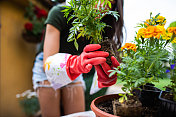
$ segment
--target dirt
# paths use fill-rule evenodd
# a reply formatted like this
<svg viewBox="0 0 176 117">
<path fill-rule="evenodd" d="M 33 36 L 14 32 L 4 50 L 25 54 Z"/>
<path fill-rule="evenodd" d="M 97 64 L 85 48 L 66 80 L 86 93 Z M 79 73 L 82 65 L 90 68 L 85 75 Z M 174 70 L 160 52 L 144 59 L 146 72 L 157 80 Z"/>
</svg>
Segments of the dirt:
<svg viewBox="0 0 176 117">
<path fill-rule="evenodd" d="M 162 93 L 161 97 L 168 100 L 174 101 L 173 98 L 173 94 L 165 92 L 162 92 Z"/>
<path fill-rule="evenodd" d="M 117 115 L 129 117 L 140 117 L 141 115 L 140 116 L 142 109 L 142 104 L 139 100 L 137 96 L 132 96 L 128 95 L 127 98 L 128 96 L 128 100 L 127 100 L 122 103 L 121 103 L 117 100 L 115 100 L 112 102 L 113 106 L 113 111 L 114 115 Z"/>
<path fill-rule="evenodd" d="M 159 91 L 161 91 L 159 89 L 153 86 L 149 85 L 144 85 L 140 87 L 141 89 L 146 90 Z"/>
<path fill-rule="evenodd" d="M 113 112 L 113 108 L 112 101 L 114 100 L 107 100 L 109 101 L 101 102 L 97 105 L 96 106 L 101 110 L 108 113 L 113 115 L 114 113 Z"/>
<path fill-rule="evenodd" d="M 111 66 L 112 64 L 111 60 L 111 56 L 114 56 L 117 60 L 117 58 L 114 51 L 112 44 L 112 42 L 108 40 L 104 40 L 104 41 L 100 43 L 101 47 L 100 51 L 101 50 L 109 53 L 109 56 L 105 59 L 107 59 L 106 62 L 107 64 Z"/>
<path fill-rule="evenodd" d="M 142 117 L 157 117 L 158 107 L 154 106 L 155 107 L 148 107 L 142 106 L 141 111 L 138 107 L 136 111 L 140 111 L 140 114 L 136 115 L 139 117 L 139 116 Z M 104 102 L 98 103 L 100 104 L 96 105 L 99 109 L 110 114 L 115 115 L 113 111 L 113 104 L 112 104 L 114 100 L 118 100 L 116 99 L 112 99 Z M 136 101 L 132 99 L 132 101 L 128 102 L 130 106 L 132 103 L 136 103 Z M 130 114 L 134 117 L 136 116 L 134 115 Z M 126 116 L 121 116 L 124 117 Z M 132 113 L 131 111 L 130 113 Z M 140 106 L 140 103 L 139 104 Z"/>
</svg>

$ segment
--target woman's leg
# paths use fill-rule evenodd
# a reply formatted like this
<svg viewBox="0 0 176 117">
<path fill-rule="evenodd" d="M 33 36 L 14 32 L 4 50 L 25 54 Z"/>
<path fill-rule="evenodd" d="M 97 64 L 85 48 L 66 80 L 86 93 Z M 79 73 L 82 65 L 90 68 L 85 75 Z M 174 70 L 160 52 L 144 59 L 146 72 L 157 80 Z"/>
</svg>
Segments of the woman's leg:
<svg viewBox="0 0 176 117">
<path fill-rule="evenodd" d="M 84 92 L 83 85 L 82 87 L 81 82 L 75 82 L 77 83 L 72 83 L 66 86 L 61 89 L 61 96 L 62 104 L 64 111 L 64 113 L 65 115 L 78 112 L 82 112 L 85 111 L 85 105 Z"/>
<path fill-rule="evenodd" d="M 40 105 L 40 108 L 42 113 L 42 117 L 59 117 L 60 115 L 60 90 L 59 88 L 56 92 L 53 88 L 49 87 L 39 87 L 37 90 L 38 97 Z"/>
</svg>

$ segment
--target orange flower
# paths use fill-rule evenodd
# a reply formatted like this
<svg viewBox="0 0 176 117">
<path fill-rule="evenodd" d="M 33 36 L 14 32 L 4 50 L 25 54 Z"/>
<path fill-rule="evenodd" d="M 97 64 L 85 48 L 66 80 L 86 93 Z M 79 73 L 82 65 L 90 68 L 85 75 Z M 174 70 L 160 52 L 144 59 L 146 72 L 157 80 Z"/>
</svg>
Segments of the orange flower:
<svg viewBox="0 0 176 117">
<path fill-rule="evenodd" d="M 132 50 L 136 52 L 137 46 L 135 44 L 129 43 L 125 43 L 125 44 L 122 48 L 121 46 L 121 50 L 125 49 L 126 48 L 128 50 Z"/>
<path fill-rule="evenodd" d="M 166 31 L 164 27 L 165 26 L 163 26 L 158 25 L 154 27 L 153 37 L 157 38 L 157 39 L 161 38 L 159 37 L 167 32 Z"/>
<path fill-rule="evenodd" d="M 149 26 L 150 20 L 151 19 L 147 19 L 144 23 L 145 26 Z"/>
<path fill-rule="evenodd" d="M 159 39 L 161 35 L 165 33 L 166 32 L 164 27 L 159 25 L 155 26 L 148 26 L 147 28 L 143 28 L 139 29 L 138 33 L 137 34 L 137 39 L 141 38 L 141 37 L 145 38 L 149 38 L 154 37 Z"/>
<path fill-rule="evenodd" d="M 170 33 L 172 33 L 176 34 L 176 27 L 170 27 L 168 29 L 167 27 L 167 31 Z"/>
<path fill-rule="evenodd" d="M 146 29 L 145 28 L 141 28 L 140 30 L 139 28 L 137 35 L 137 39 L 141 38 L 142 36 L 144 39 L 144 34 Z"/>
<path fill-rule="evenodd" d="M 146 31 L 144 35 L 145 38 L 149 38 L 153 36 L 154 30 L 154 26 L 148 26 L 146 29 Z"/>
</svg>

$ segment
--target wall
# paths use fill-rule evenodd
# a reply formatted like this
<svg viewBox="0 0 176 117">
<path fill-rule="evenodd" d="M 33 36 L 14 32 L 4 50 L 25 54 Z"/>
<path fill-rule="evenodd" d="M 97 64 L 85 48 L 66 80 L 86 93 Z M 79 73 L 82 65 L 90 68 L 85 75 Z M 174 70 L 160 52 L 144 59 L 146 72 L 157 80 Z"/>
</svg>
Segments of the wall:
<svg viewBox="0 0 176 117">
<path fill-rule="evenodd" d="M 31 44 L 24 41 L 21 35 L 23 28 L 24 22 L 25 24 L 24 14 L 25 6 L 23 6 L 17 2 L 13 2 L 13 0 L 5 0 L 0 2 L 1 20 L 0 19 L 1 26 L 0 33 L 1 31 L 0 45 L 1 49 L 0 64 L 0 71 L 1 69 L 0 76 L 0 117 L 25 117 L 25 115 L 20 107 L 17 99 L 16 98 L 16 94 L 21 93 L 26 90 L 28 89 L 32 89 L 32 69 L 34 58 L 35 58 L 36 44 Z"/>
</svg>

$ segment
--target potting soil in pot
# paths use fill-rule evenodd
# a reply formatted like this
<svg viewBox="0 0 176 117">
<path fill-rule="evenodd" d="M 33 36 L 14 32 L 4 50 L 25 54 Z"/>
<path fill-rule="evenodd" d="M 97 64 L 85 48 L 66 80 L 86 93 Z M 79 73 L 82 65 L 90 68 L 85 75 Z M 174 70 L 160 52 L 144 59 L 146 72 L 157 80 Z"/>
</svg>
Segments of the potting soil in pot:
<svg viewBox="0 0 176 117">
<path fill-rule="evenodd" d="M 110 114 L 115 115 L 113 111 L 113 106 L 112 102 L 115 100 L 118 100 L 114 98 L 113 99 L 98 103 L 96 106 L 96 107 L 105 112 Z M 158 111 L 156 107 L 146 107 L 142 106 L 142 110 L 140 110 L 141 112 L 140 116 L 143 117 L 158 117 L 158 112 L 157 114 Z M 133 117 L 135 117 L 134 115 Z"/>
<path fill-rule="evenodd" d="M 128 100 L 127 100 L 123 102 L 122 103 L 117 100 L 112 101 L 113 107 L 113 109 L 114 115 L 118 115 L 128 117 L 141 117 L 142 105 L 143 104 L 139 101 L 138 97 L 134 96 L 128 96 Z"/>
</svg>

